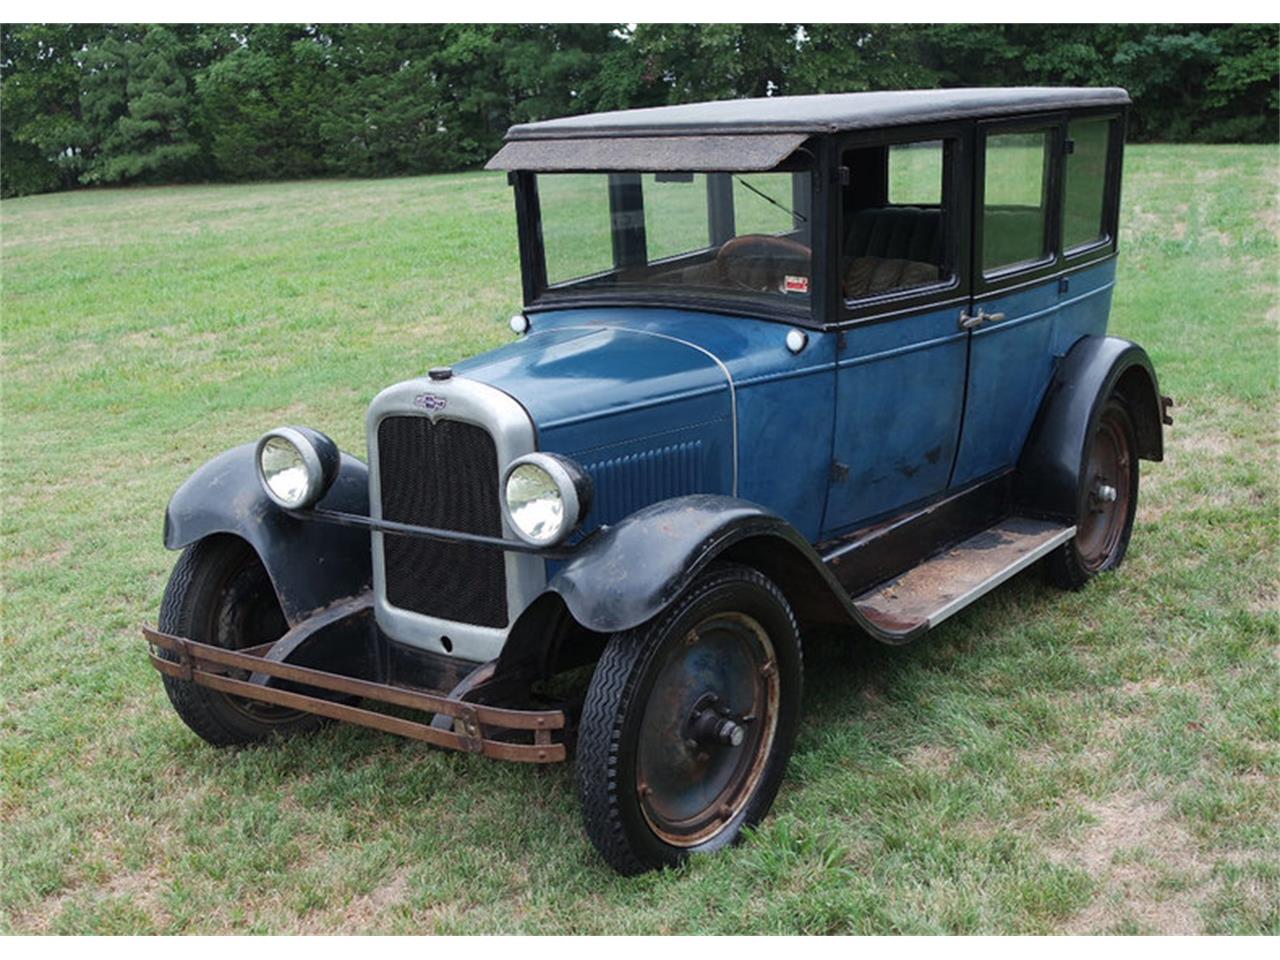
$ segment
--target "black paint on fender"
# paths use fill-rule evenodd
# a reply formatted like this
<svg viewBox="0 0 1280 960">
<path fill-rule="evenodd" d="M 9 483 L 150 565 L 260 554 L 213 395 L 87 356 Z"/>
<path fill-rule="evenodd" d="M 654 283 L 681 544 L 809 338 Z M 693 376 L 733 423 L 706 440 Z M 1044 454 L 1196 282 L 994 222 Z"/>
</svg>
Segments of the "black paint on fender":
<svg viewBox="0 0 1280 960">
<path fill-rule="evenodd" d="M 288 622 L 293 625 L 320 608 L 368 589 L 371 583 L 371 547 L 369 530 L 295 518 L 280 508 L 265 494 L 256 471 L 255 444 L 245 444 L 221 453 L 196 470 L 172 497 L 165 514 L 164 543 L 168 549 L 180 549 L 213 534 L 231 534 L 245 539 L 259 555 L 271 579 Z M 368 516 L 368 469 L 362 461 L 343 453 L 335 481 L 317 506 Z"/>
<path fill-rule="evenodd" d="M 1163 429 L 1161 397 L 1154 368 L 1143 348 L 1122 338 L 1089 336 L 1078 341 L 1060 362 L 1018 463 L 1014 501 L 1021 512 L 1073 521 L 1079 510 L 1080 479 L 1091 435 L 1102 407 L 1113 392 L 1121 393 L 1129 408 L 1137 435 L 1139 457 L 1157 462 L 1163 459 Z"/>
<path fill-rule="evenodd" d="M 752 502 L 721 495 L 692 495 L 663 501 L 639 510 L 616 525 L 599 530 L 582 543 L 573 556 L 548 583 L 548 590 L 560 595 L 575 621 L 590 631 L 612 633 L 637 627 L 667 608 L 706 566 L 717 558 L 750 564 L 778 583 L 801 618 L 856 625 L 875 638 L 888 643 L 903 643 L 922 631 L 899 635 L 880 629 L 859 612 L 808 541 L 781 517 Z"/>
</svg>

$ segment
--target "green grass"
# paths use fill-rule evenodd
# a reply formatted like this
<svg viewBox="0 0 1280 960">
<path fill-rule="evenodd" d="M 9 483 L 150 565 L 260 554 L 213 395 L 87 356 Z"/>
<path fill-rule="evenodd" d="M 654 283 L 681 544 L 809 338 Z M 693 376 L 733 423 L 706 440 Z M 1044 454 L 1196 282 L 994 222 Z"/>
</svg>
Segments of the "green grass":
<svg viewBox="0 0 1280 960">
<path fill-rule="evenodd" d="M 1280 625 L 1278 621 L 1277 346 L 1277 151 L 1261 147 L 1133 147 L 1126 158 L 1123 247 L 1112 329 L 1146 344 L 1177 407 L 1164 464 L 1145 465 L 1137 526 L 1127 564 L 1078 595 L 1054 592 L 1025 574 L 908 649 L 877 648 L 832 635 L 809 637 L 807 703 L 794 761 L 772 815 L 741 847 L 672 872 L 623 881 L 600 864 L 580 830 L 570 767 L 532 769 L 487 762 L 347 726 L 259 749 L 220 752 L 202 744 L 172 715 L 137 629 L 154 618 L 172 559 L 159 545 L 162 510 L 169 494 L 204 458 L 282 422 L 313 423 L 358 452 L 365 406 L 381 386 L 502 342 L 519 297 L 511 198 L 502 176 L 470 175 L 380 181 L 93 191 L 6 201 L 0 207 L 3 248 L 2 484 L 3 629 L 0 662 L 0 932 L 946 932 L 1280 932 Z"/>
</svg>

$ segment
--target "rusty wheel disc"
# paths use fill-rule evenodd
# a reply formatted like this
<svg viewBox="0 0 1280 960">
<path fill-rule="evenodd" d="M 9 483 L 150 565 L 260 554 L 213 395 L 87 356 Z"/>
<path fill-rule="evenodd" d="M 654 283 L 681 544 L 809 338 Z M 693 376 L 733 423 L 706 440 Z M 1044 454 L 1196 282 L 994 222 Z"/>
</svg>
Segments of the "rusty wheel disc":
<svg viewBox="0 0 1280 960">
<path fill-rule="evenodd" d="M 241 569 L 230 577 L 210 621 L 211 635 L 209 642 L 228 649 L 243 649 L 278 639 L 289 628 L 263 569 L 258 565 L 251 565 Z M 266 724 L 290 723 L 301 716 L 299 711 L 245 698 L 225 695 L 226 702 L 237 712 L 249 719 Z M 230 674 L 234 679 L 249 680 L 249 672 L 232 670 Z"/>
<path fill-rule="evenodd" d="M 742 613 L 718 613 L 702 621 L 677 642 L 657 678 L 646 703 L 636 761 L 636 788 L 643 816 L 656 835 L 674 847 L 692 847 L 712 839 L 731 824 L 745 808 L 762 777 L 777 728 L 780 685 L 774 646 L 760 622 Z"/>
<path fill-rule="evenodd" d="M 1107 409 L 1103 413 L 1096 428 L 1086 464 L 1084 500 L 1077 526 L 1076 542 L 1081 562 L 1087 571 L 1094 572 L 1105 568 L 1120 546 L 1129 513 L 1132 484 L 1133 453 L 1130 449 L 1124 424 L 1115 410 Z"/>
</svg>

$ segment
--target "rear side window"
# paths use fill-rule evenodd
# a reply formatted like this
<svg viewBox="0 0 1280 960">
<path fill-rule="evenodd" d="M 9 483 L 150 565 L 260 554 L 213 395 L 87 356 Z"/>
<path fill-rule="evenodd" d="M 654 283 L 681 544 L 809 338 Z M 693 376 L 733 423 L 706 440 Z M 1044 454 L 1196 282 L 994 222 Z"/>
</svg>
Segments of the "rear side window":
<svg viewBox="0 0 1280 960">
<path fill-rule="evenodd" d="M 943 167 L 944 153 L 942 140 L 891 145 L 888 155 L 888 201 L 893 205 L 936 206 L 941 204 L 942 198 Z"/>
<path fill-rule="evenodd" d="M 1042 259 L 1047 254 L 1048 168 L 1052 130 L 1043 130 L 990 134 L 986 141 L 983 205 L 983 270 L 988 273 L 1003 268 Z"/>
<path fill-rule="evenodd" d="M 1063 245 L 1067 251 L 1097 242 L 1105 237 L 1103 218 L 1108 166 L 1109 141 L 1112 124 L 1111 119 L 1077 119 L 1068 124 L 1068 137 L 1072 144 L 1071 152 L 1066 156 L 1063 215 Z"/>
</svg>

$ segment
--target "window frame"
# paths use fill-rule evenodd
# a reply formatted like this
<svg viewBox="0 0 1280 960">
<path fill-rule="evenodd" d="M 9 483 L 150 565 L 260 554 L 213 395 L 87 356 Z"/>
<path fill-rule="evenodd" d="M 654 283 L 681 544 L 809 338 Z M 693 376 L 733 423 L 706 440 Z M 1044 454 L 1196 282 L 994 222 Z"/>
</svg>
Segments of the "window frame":
<svg viewBox="0 0 1280 960">
<path fill-rule="evenodd" d="M 973 176 L 973 212 L 972 267 L 975 297 L 992 290 L 1049 276 L 1059 269 L 1061 254 L 1061 205 L 1066 113 L 1056 112 L 1014 118 L 979 122 Z M 1038 259 L 1004 265 L 989 272 L 984 268 L 985 238 L 985 184 L 987 144 L 992 135 L 1024 133 L 1036 133 L 1043 131 L 1048 132 L 1044 193 L 1046 204 L 1042 254 Z"/>
<path fill-rule="evenodd" d="M 971 195 L 974 127 L 972 120 L 861 131 L 832 138 L 834 171 L 842 174 L 844 154 L 851 150 L 868 147 L 883 147 L 935 140 L 942 140 L 944 148 L 942 193 L 944 260 L 950 260 L 951 276 L 936 283 L 854 299 L 845 299 L 840 288 L 840 269 L 846 225 L 842 194 L 845 186 L 839 177 L 831 199 L 833 231 L 828 248 L 828 283 L 833 301 L 829 315 L 835 328 L 845 328 L 871 322 L 877 322 L 944 308 L 950 305 L 964 307 L 970 298 L 971 252 L 967 239 L 971 234 Z M 888 201 L 888 184 L 886 179 L 885 196 Z"/>
<path fill-rule="evenodd" d="M 1070 122 L 1078 120 L 1109 120 L 1110 124 L 1103 196 L 1102 235 L 1099 239 L 1066 249 L 1064 237 L 1059 233 L 1059 244 L 1063 249 L 1063 261 L 1072 267 L 1104 258 L 1118 251 L 1118 232 L 1119 204 L 1127 111 L 1112 109 L 1070 111 L 1064 130 L 1064 138 L 1069 136 Z M 1065 172 L 1066 157 L 1064 152 L 1063 163 L 1063 182 L 1060 203 L 1065 212 L 1066 184 Z"/>
<path fill-rule="evenodd" d="M 788 301 L 780 297 L 773 299 L 734 295 L 729 292 L 707 294 L 628 289 L 622 294 L 599 289 L 576 290 L 571 287 L 580 278 L 555 284 L 548 284 L 540 207 L 534 171 L 518 171 L 508 174 L 508 182 L 515 188 L 524 306 L 524 312 L 534 313 L 551 310 L 590 307 L 669 307 L 778 321 L 811 329 L 822 329 L 827 312 L 826 265 L 823 260 L 824 240 L 829 230 L 828 191 L 822 188 L 830 176 L 820 142 L 810 139 L 771 171 L 695 171 L 699 173 L 807 172 L 812 252 L 811 290 L 807 301 Z M 620 171 L 581 170 L 572 173 L 615 175 Z M 696 254 L 697 250 L 675 255 L 663 261 Z"/>
<path fill-rule="evenodd" d="M 1107 106 L 1038 113 L 1015 117 L 978 121 L 973 164 L 973 205 L 974 217 L 971 253 L 974 299 L 1022 287 L 1031 286 L 1114 257 L 1118 251 L 1118 223 L 1127 107 Z M 988 133 L 1040 127 L 1056 123 L 1058 131 L 1052 167 L 1056 174 L 1051 197 L 1051 225 L 1052 257 L 988 275 L 981 270 L 982 221 L 985 181 L 985 138 Z M 1065 145 L 1070 120 L 1111 117 L 1114 124 L 1110 141 L 1104 204 L 1107 237 L 1093 244 L 1078 247 L 1067 253 L 1062 250 L 1062 215 L 1064 199 Z"/>
</svg>

